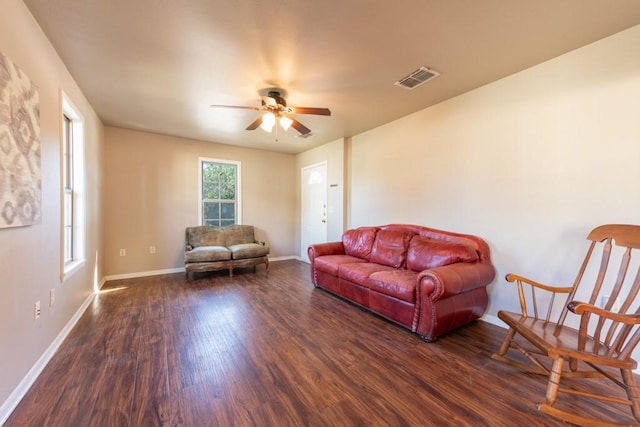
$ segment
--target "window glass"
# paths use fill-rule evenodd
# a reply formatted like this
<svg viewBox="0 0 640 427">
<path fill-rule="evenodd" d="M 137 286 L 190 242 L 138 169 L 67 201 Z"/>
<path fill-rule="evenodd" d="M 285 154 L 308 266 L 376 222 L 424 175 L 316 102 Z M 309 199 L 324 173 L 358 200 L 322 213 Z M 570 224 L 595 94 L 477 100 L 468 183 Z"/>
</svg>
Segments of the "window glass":
<svg viewBox="0 0 640 427">
<path fill-rule="evenodd" d="M 205 159 L 201 159 L 200 164 L 200 194 L 201 202 L 200 204 L 201 224 L 220 227 L 240 223 L 239 218 L 239 173 L 240 163 L 221 160 Z"/>
</svg>

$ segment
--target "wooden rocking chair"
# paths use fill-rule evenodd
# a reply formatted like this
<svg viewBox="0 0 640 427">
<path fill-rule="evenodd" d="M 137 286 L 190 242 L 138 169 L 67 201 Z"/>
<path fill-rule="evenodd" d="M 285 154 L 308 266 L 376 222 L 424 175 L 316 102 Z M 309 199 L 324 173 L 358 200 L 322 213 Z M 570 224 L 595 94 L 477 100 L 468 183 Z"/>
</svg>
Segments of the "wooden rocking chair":
<svg viewBox="0 0 640 427">
<path fill-rule="evenodd" d="M 640 339 L 640 311 L 636 298 L 640 289 L 640 267 L 634 277 L 627 276 L 634 249 L 640 249 L 640 226 L 628 225 L 604 225 L 594 229 L 587 237 L 591 244 L 573 285 L 569 287 L 555 287 L 542 284 L 514 274 L 507 275 L 506 280 L 517 284 L 522 313 L 500 311 L 498 315 L 510 328 L 499 350 L 492 358 L 531 372 L 547 375 L 546 401 L 537 405 L 540 411 L 574 424 L 586 426 L 605 425 L 625 425 L 595 419 L 573 411 L 559 408 L 556 404 L 560 393 L 629 406 L 635 419 L 640 423 L 640 396 L 633 373 L 638 363 L 631 356 Z M 625 391 L 626 398 L 622 398 L 623 393 L 605 395 L 604 390 L 610 391 L 611 387 L 591 387 L 586 390 L 575 386 L 567 387 L 560 380 L 570 378 L 608 378 Z M 599 270 L 594 280 L 588 281 L 584 276 L 599 261 Z M 619 263 L 618 271 L 606 272 L 609 266 Z M 562 302 L 562 306 L 554 310 L 554 302 Z M 522 354 L 527 358 L 519 357 L 522 361 L 506 355 L 512 356 Z M 554 319 L 559 309 L 559 318 Z M 589 302 L 578 302 L 582 299 Z"/>
</svg>

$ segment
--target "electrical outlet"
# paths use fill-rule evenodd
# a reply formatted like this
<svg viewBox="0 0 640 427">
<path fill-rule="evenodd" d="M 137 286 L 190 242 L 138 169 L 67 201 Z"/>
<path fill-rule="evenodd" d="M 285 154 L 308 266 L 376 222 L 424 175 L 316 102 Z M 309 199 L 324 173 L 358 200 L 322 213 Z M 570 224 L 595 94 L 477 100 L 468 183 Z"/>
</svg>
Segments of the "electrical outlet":
<svg viewBox="0 0 640 427">
<path fill-rule="evenodd" d="M 35 302 L 34 307 L 34 319 L 36 320 L 40 317 L 41 311 L 40 301 L 39 300 Z"/>
<path fill-rule="evenodd" d="M 55 301 L 55 289 L 52 288 L 50 291 L 50 298 L 49 305 L 50 307 L 54 305 Z"/>
<path fill-rule="evenodd" d="M 156 252 L 156 247 L 154 246 L 150 246 L 149 249 L 149 253 L 151 254 L 155 254 Z"/>
<path fill-rule="evenodd" d="M 126 256 L 126 249 L 120 249 L 119 251 L 119 255 L 122 257 Z"/>
</svg>

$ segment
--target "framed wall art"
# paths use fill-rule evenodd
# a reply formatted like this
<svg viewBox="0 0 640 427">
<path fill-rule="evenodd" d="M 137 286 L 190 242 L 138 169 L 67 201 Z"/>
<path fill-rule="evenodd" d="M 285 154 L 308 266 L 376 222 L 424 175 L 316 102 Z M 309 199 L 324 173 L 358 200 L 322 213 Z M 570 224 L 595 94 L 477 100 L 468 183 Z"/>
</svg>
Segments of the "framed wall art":
<svg viewBox="0 0 640 427">
<path fill-rule="evenodd" d="M 0 228 L 26 226 L 41 223 L 41 150 L 39 116 L 39 92 L 37 87 L 22 70 L 0 51 Z"/>
</svg>

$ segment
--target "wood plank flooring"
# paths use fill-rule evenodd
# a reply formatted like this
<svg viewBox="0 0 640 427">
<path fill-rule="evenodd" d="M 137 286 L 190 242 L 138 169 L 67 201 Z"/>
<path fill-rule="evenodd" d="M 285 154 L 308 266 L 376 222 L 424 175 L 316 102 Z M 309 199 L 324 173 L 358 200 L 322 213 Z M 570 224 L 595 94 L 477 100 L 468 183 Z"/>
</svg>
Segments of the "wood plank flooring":
<svg viewBox="0 0 640 427">
<path fill-rule="evenodd" d="M 88 309 L 8 421 L 5 426 L 461 426 L 552 426 L 564 424 L 536 411 L 535 403 L 544 400 L 545 378 L 525 373 L 490 359 L 502 339 L 504 329 L 480 321 L 427 344 L 408 331 L 310 285 L 308 264 L 292 260 L 272 263 L 267 276 L 262 268 L 237 271 L 231 279 L 223 272 L 197 274 L 187 283 L 182 273 L 109 282 Z M 584 411 L 624 423 L 633 421 L 626 411 L 593 405 Z M 579 400 L 567 402 L 569 407 L 577 407 Z"/>
</svg>

